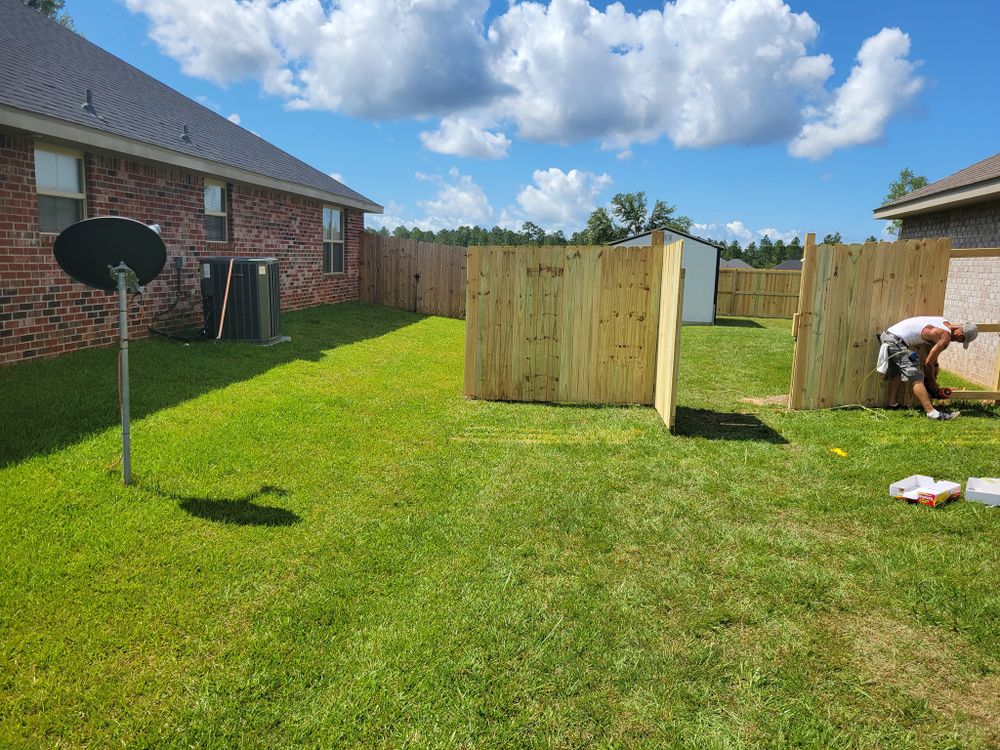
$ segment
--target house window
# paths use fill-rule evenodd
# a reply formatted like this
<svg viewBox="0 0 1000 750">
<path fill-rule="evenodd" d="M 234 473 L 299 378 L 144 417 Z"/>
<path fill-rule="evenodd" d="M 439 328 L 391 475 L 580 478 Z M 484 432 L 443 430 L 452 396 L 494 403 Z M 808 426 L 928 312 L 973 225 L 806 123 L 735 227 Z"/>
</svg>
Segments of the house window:
<svg viewBox="0 0 1000 750">
<path fill-rule="evenodd" d="M 323 273 L 344 273 L 344 247 L 343 212 L 339 209 L 327 206 L 323 207 Z"/>
<path fill-rule="evenodd" d="M 205 214 L 204 221 L 205 237 L 208 242 L 225 242 L 227 237 L 226 188 L 223 183 L 206 179 L 204 189 L 204 208 Z"/>
<path fill-rule="evenodd" d="M 47 147 L 35 150 L 35 170 L 39 215 L 39 230 L 45 233 L 57 233 L 84 218 L 86 199 L 83 172 L 83 158 L 82 153 Z"/>
</svg>

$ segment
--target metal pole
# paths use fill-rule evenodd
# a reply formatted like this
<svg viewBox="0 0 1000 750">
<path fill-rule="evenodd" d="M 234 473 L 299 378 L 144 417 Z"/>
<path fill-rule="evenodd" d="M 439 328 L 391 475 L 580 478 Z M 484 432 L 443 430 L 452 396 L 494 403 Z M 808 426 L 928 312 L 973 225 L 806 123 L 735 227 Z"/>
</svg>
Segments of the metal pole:
<svg viewBox="0 0 1000 750">
<path fill-rule="evenodd" d="M 119 325 L 120 341 L 119 374 L 121 397 L 120 405 L 122 429 L 122 455 L 123 481 L 125 485 L 131 485 L 130 434 L 129 396 L 128 337 L 127 293 L 126 281 L 127 267 L 123 264 L 114 269 L 117 275 L 117 283 L 119 298 Z"/>
</svg>

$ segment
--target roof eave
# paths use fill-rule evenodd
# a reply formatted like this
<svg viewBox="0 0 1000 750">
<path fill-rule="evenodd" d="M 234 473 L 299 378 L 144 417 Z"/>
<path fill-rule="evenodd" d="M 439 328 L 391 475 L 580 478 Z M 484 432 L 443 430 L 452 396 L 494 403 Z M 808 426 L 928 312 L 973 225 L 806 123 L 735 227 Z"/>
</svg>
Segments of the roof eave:
<svg viewBox="0 0 1000 750">
<path fill-rule="evenodd" d="M 1000 198 L 1000 177 L 909 200 L 903 199 L 897 202 L 874 209 L 873 214 L 874 219 L 899 219 L 915 215 L 950 209 L 957 206 Z"/>
<path fill-rule="evenodd" d="M 666 231 L 681 235 L 687 238 L 715 248 L 721 251 L 725 248 L 724 244 L 709 241 L 708 239 L 696 236 L 669 226 L 665 226 L 650 230 L 617 240 L 612 241 L 604 244 L 612 246 L 628 241 L 651 234 L 654 231 Z"/>
<path fill-rule="evenodd" d="M 25 133 L 50 138 L 107 152 L 127 155 L 193 171 L 216 177 L 221 177 L 324 201 L 341 206 L 358 209 L 363 212 L 382 214 L 383 206 L 368 200 L 360 200 L 289 181 L 270 177 L 242 168 L 176 151 L 57 118 L 0 104 L 0 124 Z"/>
</svg>

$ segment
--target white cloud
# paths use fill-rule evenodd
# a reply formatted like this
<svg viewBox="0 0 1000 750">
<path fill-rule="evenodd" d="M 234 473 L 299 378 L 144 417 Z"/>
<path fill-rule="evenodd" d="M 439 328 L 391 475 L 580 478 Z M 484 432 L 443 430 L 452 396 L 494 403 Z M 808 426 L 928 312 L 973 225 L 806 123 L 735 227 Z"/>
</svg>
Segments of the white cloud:
<svg viewBox="0 0 1000 750">
<path fill-rule="evenodd" d="M 803 238 L 803 233 L 796 229 L 781 230 L 773 227 L 767 227 L 756 229 L 750 229 L 741 220 L 734 220 L 726 223 L 697 223 L 693 224 L 694 233 L 701 236 L 727 242 L 735 239 L 745 246 L 752 241 L 758 242 L 766 235 L 773 241 L 780 239 L 786 243 L 790 242 L 795 237 Z"/>
<path fill-rule="evenodd" d="M 390 231 L 401 225 L 407 225 L 407 220 L 403 218 L 406 211 L 405 207 L 400 204 L 393 201 L 388 201 L 382 214 L 365 214 L 365 223 L 377 229 L 385 228 Z"/>
<path fill-rule="evenodd" d="M 239 125 L 241 122 L 241 116 L 237 113 L 231 113 L 226 119 L 235 124 Z"/>
<path fill-rule="evenodd" d="M 335 172 L 328 172 L 328 176 L 339 182 L 343 183 L 344 179 L 341 173 Z"/>
<path fill-rule="evenodd" d="M 443 118 L 437 130 L 430 132 L 421 132 L 419 137 L 427 149 L 439 153 L 485 159 L 499 159 L 506 156 L 512 141 L 502 133 L 494 133 L 478 127 L 463 118 Z"/>
<path fill-rule="evenodd" d="M 780 0 L 675 0 L 656 10 L 632 13 L 616 2 L 599 11 L 586 0 L 514 1 L 486 27 L 487 0 L 297 0 L 124 0 L 130 9 L 151 19 L 151 36 L 165 53 L 179 60 L 185 73 L 220 83 L 256 78 L 265 92 L 285 98 L 291 108 L 325 109 L 365 118 L 440 117 L 439 126 L 420 135 L 427 148 L 442 153 L 500 159 L 510 147 L 510 131 L 533 141 L 568 143 L 594 138 L 626 154 L 630 145 L 668 137 L 676 146 L 692 148 L 793 140 L 791 153 L 811 158 L 881 137 L 888 120 L 911 100 L 921 86 L 908 59 L 909 39 L 897 29 L 885 29 L 863 43 L 850 79 L 832 93 L 826 88 L 835 63 L 827 53 L 809 54 L 820 28 L 807 12 L 797 13 Z"/>
<path fill-rule="evenodd" d="M 464 225 L 490 225 L 495 213 L 483 189 L 467 175 L 463 175 L 453 168 L 449 174 L 451 181 L 438 177 L 422 176 L 438 182 L 438 191 L 432 199 L 418 202 L 419 206 L 426 216 L 413 222 L 422 229 L 454 228 Z"/>
<path fill-rule="evenodd" d="M 522 221 L 529 220 L 549 230 L 561 229 L 565 231 L 577 230 L 583 227 L 589 215 L 599 203 L 598 198 L 600 192 L 612 184 L 612 178 L 607 174 L 598 175 L 590 172 L 574 169 L 565 172 L 553 167 L 546 170 L 535 170 L 532 175 L 534 184 L 523 187 L 516 197 L 519 211 L 507 210 L 512 221 L 517 216 L 523 216 Z"/>
<path fill-rule="evenodd" d="M 836 149 L 872 142 L 881 138 L 889 120 L 896 112 L 907 107 L 922 88 L 925 81 L 915 73 L 916 65 L 907 59 L 910 49 L 910 37 L 897 28 L 884 28 L 877 34 L 865 40 L 857 56 L 857 62 L 846 81 L 834 93 L 832 100 L 815 121 L 806 123 L 798 136 L 789 146 L 789 151 L 795 156 L 817 159 L 823 158 Z"/>
</svg>

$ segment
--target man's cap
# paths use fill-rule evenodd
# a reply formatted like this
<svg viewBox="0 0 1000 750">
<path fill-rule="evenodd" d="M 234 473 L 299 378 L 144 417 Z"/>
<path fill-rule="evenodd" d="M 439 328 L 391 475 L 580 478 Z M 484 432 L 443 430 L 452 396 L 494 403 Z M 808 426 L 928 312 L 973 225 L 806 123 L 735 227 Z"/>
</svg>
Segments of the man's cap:
<svg viewBox="0 0 1000 750">
<path fill-rule="evenodd" d="M 965 337 L 963 344 L 963 348 L 967 349 L 972 341 L 976 339 L 978 335 L 978 329 L 976 324 L 970 321 L 967 321 L 960 324 Z"/>
</svg>

